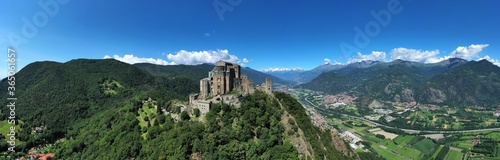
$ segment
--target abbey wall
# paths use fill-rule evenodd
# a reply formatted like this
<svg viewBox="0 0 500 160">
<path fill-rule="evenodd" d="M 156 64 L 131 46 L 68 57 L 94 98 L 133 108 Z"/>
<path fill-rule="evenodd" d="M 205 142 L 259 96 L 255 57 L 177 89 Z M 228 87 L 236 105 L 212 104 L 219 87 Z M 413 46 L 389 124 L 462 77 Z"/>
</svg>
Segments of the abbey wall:
<svg viewBox="0 0 500 160">
<path fill-rule="evenodd" d="M 240 98 L 246 95 L 253 94 L 256 88 L 254 84 L 253 80 L 249 79 L 247 75 L 241 73 L 241 68 L 239 65 L 223 61 L 218 61 L 215 65 L 214 69 L 208 73 L 208 77 L 200 80 L 200 93 L 191 94 L 189 98 L 189 105 L 191 109 L 198 108 L 202 115 L 206 114 L 209 110 L 212 103 L 224 103 L 230 105 L 240 106 Z M 270 78 L 266 78 L 266 81 L 260 86 L 257 89 L 261 90 L 266 93 L 272 94 L 272 82 Z"/>
</svg>

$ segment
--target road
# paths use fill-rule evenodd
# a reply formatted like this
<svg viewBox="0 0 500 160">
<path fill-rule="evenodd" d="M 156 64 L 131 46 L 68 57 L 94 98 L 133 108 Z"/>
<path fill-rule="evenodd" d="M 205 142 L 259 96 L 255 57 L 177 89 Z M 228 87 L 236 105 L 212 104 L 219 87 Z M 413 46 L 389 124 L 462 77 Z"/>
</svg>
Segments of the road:
<svg viewBox="0 0 500 160">
<path fill-rule="evenodd" d="M 341 115 L 356 119 L 371 123 L 377 126 L 381 126 L 383 127 L 395 129 L 399 129 L 408 133 L 413 133 L 418 132 L 416 133 L 424 132 L 432 134 L 440 134 L 459 133 L 476 132 L 487 131 L 496 131 L 500 130 L 500 128 L 495 128 L 477 129 L 471 130 L 451 131 L 438 131 L 422 130 L 406 129 L 402 128 L 398 128 L 378 123 L 364 118 L 365 117 L 360 117 L 344 114 Z M 315 108 L 323 111 L 324 112 L 332 112 L 331 110 L 327 110 L 319 107 L 313 103 L 308 100 L 309 97 L 305 97 L 304 100 L 309 103 L 309 104 Z"/>
</svg>

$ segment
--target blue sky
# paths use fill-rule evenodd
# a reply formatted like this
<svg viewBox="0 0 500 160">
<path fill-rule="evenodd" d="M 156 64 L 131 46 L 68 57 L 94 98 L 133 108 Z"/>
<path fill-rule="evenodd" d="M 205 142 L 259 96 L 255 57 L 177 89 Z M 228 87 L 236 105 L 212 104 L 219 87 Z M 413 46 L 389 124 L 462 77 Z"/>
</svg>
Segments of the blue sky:
<svg viewBox="0 0 500 160">
<path fill-rule="evenodd" d="M 59 0 L 41 0 L 37 1 L 19 0 L 2 0 L 0 4 L 0 45 L 7 51 L 7 47 L 14 46 L 18 53 L 18 68 L 33 62 L 48 60 L 62 62 L 77 58 L 90 58 L 94 59 L 115 58 L 129 63 L 146 62 L 161 64 L 194 64 L 222 59 L 238 63 L 256 69 L 299 67 L 305 69 L 311 69 L 327 61 L 334 63 L 347 63 L 364 60 L 390 61 L 394 59 L 402 59 L 427 63 L 431 63 L 451 57 L 459 57 L 471 60 L 485 58 L 500 65 L 500 23 L 498 19 L 500 2 L 492 0 L 479 1 L 385 0 L 368 1 L 356 0 L 340 0 L 336 1 L 318 0 L 309 1 L 219 0 L 170 0 L 142 2 L 137 1 Z M 0 76 L 5 77 L 7 71 L 0 70 Z M 0 65 L 8 66 L 4 57 Z M 44 3 L 53 5 L 45 7 Z"/>
</svg>

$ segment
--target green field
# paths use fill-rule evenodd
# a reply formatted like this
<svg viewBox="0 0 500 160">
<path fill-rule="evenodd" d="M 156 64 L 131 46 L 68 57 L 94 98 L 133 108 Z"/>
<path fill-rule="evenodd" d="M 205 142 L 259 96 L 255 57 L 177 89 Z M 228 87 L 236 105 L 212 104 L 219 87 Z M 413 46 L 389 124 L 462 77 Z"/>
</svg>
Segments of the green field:
<svg viewBox="0 0 500 160">
<path fill-rule="evenodd" d="M 496 139 L 500 139 L 500 132 L 493 132 L 488 135 L 490 138 Z"/>
<path fill-rule="evenodd" d="M 444 145 L 440 145 L 438 149 L 436 150 L 432 156 L 432 158 L 436 158 L 440 151 L 443 149 Z"/>
<path fill-rule="evenodd" d="M 103 87 L 105 95 L 106 94 L 116 95 L 117 94 L 116 89 L 120 88 L 124 88 L 123 85 L 122 85 L 118 82 L 114 80 L 110 81 L 111 80 L 108 80 L 106 81 L 102 84 L 100 85 Z"/>
<path fill-rule="evenodd" d="M 383 146 L 387 147 L 388 150 L 396 150 L 398 148 L 398 144 L 397 146 L 393 141 L 389 140 L 385 139 L 387 140 L 382 140 L 379 144 Z"/>
<path fill-rule="evenodd" d="M 0 121 L 0 134 L 2 134 L 5 138 L 5 140 L 9 140 L 10 137 L 6 134 L 9 134 L 10 130 L 11 124 L 9 124 L 7 120 L 3 120 L 5 121 Z M 19 120 L 17 125 L 15 126 L 16 134 L 18 133 L 21 127 L 20 126 L 23 122 Z M 18 144 L 22 142 L 18 140 L 20 139 L 16 139 L 16 144 Z"/>
<path fill-rule="evenodd" d="M 456 144 L 455 146 L 462 149 L 469 150 L 467 149 L 472 148 L 475 146 L 473 145 L 471 140 L 465 140 L 467 141 L 463 141 L 456 143 Z"/>
<path fill-rule="evenodd" d="M 378 154 L 387 159 L 396 160 L 405 160 L 405 158 L 401 157 L 400 156 L 393 153 L 383 148 L 380 148 L 380 146 L 375 146 L 374 144 L 373 148 Z"/>
<path fill-rule="evenodd" d="M 400 145 L 406 145 L 414 138 L 416 137 L 413 136 L 399 136 L 395 139 L 394 140 L 395 142 Z"/>
<path fill-rule="evenodd" d="M 432 153 L 432 152 L 437 146 L 432 140 L 428 139 L 424 139 L 414 145 L 413 147 L 418 150 L 422 152 L 423 153 L 428 154 L 428 155 Z"/>
<path fill-rule="evenodd" d="M 474 147 L 472 141 L 479 135 L 483 138 L 491 138 L 495 140 L 500 140 L 500 131 L 486 131 L 470 133 L 452 134 L 446 136 L 451 140 L 447 140 L 440 143 L 441 145 L 436 144 L 432 139 L 419 137 L 416 135 L 400 135 L 393 140 L 380 139 L 368 131 L 373 128 L 358 124 L 363 123 L 351 118 L 345 117 L 339 117 L 337 118 L 332 118 L 332 122 L 342 129 L 345 129 L 360 136 L 363 141 L 371 142 L 373 150 L 386 159 L 411 159 L 418 160 L 427 157 L 431 159 L 447 157 L 446 159 L 456 159 L 460 160 L 463 157 L 467 158 L 468 154 L 463 154 L 460 150 L 464 150 L 468 151 L 469 149 Z M 427 111 L 423 111 L 411 113 L 411 117 L 417 117 L 428 120 L 427 122 L 422 122 L 428 125 L 432 125 L 431 119 L 442 118 L 438 116 L 429 117 L 433 114 Z M 459 124 L 462 122 L 455 122 L 453 123 L 448 123 L 449 127 L 462 128 L 464 124 Z M 500 160 L 500 144 L 498 144 L 497 151 L 492 153 L 497 154 L 495 158 Z M 478 153 L 472 153 L 471 158 L 473 157 L 486 156 Z M 453 151 L 445 150 L 445 146 L 449 146 L 452 148 L 457 148 Z M 415 119 L 407 121 L 416 121 Z M 442 119 L 437 120 L 442 122 Z M 484 118 L 486 120 L 493 120 Z M 346 123 L 340 123 L 342 122 L 348 122 Z"/>
<path fill-rule="evenodd" d="M 414 159 L 420 159 L 422 154 L 422 153 L 417 150 L 413 149 L 414 148 L 409 148 L 409 149 L 405 147 L 400 149 L 399 148 L 398 153 L 401 154 L 403 156 Z"/>
<path fill-rule="evenodd" d="M 496 157 L 500 157 L 500 144 L 497 145 Z"/>
<path fill-rule="evenodd" d="M 471 160 L 498 160 L 498 158 L 496 157 L 486 157 L 482 158 L 474 158 Z"/>
<path fill-rule="evenodd" d="M 446 158 L 448 160 L 461 160 L 463 156 L 463 153 L 459 152 L 460 151 L 450 150 L 447 155 Z"/>
<path fill-rule="evenodd" d="M 383 140 L 374 136 L 366 135 L 368 136 L 365 136 L 361 137 L 365 140 L 371 141 L 376 143 L 380 143 L 384 141 Z"/>
<path fill-rule="evenodd" d="M 153 105 L 150 103 L 144 103 L 143 107 L 139 110 L 139 116 L 136 118 L 140 121 L 139 125 L 142 127 L 146 127 L 146 122 L 144 120 L 145 117 L 148 117 L 149 122 L 148 126 L 150 126 L 154 125 L 154 121 L 157 114 L 155 108 L 151 107 L 149 107 Z"/>
</svg>

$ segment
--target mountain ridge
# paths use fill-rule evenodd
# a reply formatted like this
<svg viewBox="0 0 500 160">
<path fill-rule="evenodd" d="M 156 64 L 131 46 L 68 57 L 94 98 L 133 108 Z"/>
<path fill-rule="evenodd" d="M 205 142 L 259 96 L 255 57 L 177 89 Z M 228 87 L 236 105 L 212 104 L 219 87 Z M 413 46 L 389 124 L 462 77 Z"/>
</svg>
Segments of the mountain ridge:
<svg viewBox="0 0 500 160">
<path fill-rule="evenodd" d="M 347 69 L 346 67 L 341 69 L 324 73 L 308 83 L 297 86 L 328 93 L 335 94 L 343 92 L 349 92 L 360 97 L 364 97 L 368 99 L 375 99 L 387 101 L 402 102 L 417 102 L 435 104 L 449 104 L 462 105 L 466 98 L 469 105 L 474 105 L 479 104 L 488 106 L 500 101 L 500 99 L 493 96 L 500 89 L 497 85 L 497 81 L 500 68 L 487 60 L 477 61 L 468 61 L 461 59 L 449 59 L 438 63 L 426 64 L 399 60 L 386 63 L 381 63 L 365 68 Z M 457 92 L 456 88 L 465 88 L 468 86 L 488 88 L 488 98 L 494 99 L 490 102 L 485 102 L 483 97 L 481 102 L 469 100 L 479 93 L 474 93 L 474 90 L 459 90 L 463 92 Z M 465 80 L 469 83 L 468 84 L 460 83 L 462 84 L 448 85 L 461 76 L 466 76 Z M 473 81 L 473 77 L 486 76 L 491 73 L 495 73 L 482 82 Z M 462 98 L 453 98 L 453 96 L 457 96 Z"/>
<path fill-rule="evenodd" d="M 208 76 L 208 72 L 212 70 L 215 65 L 206 63 L 197 65 L 159 65 L 148 63 L 138 63 L 133 65 L 151 74 L 156 76 L 173 77 L 180 75 L 184 76 L 184 78 L 188 78 L 197 81 Z M 259 85 L 264 82 L 265 82 L 265 78 L 269 77 L 272 79 L 273 83 L 287 85 L 292 83 L 288 81 L 278 77 L 261 72 L 253 69 L 249 67 L 241 67 L 242 74 L 246 74 L 248 77 L 254 81 L 254 84 Z"/>
</svg>

